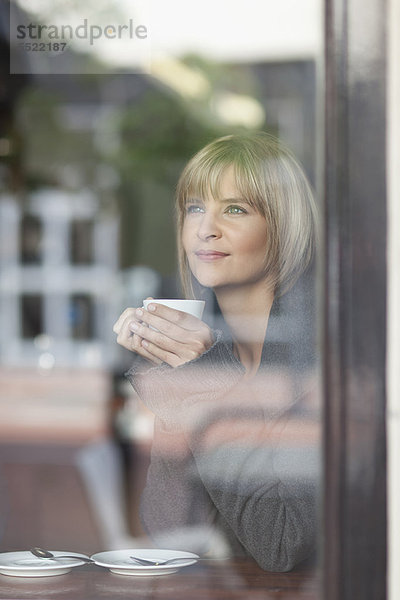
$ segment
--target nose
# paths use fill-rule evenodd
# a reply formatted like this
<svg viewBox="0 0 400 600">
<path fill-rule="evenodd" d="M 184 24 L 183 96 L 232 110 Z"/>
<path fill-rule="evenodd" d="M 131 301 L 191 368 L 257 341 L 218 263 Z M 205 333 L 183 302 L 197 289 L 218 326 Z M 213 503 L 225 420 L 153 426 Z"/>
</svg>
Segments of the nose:
<svg viewBox="0 0 400 600">
<path fill-rule="evenodd" d="M 201 240 L 206 241 L 210 239 L 217 239 L 221 237 L 221 230 L 219 225 L 217 216 L 211 211 L 206 211 L 203 215 L 199 222 L 198 230 L 197 235 Z"/>
</svg>

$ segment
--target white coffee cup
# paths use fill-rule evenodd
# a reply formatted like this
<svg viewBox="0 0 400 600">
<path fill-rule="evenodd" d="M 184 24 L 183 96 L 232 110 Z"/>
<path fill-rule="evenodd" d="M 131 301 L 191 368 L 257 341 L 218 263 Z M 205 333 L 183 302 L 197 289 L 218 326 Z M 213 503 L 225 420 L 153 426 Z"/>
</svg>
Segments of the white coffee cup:
<svg viewBox="0 0 400 600">
<path fill-rule="evenodd" d="M 154 299 L 150 300 L 143 300 L 143 306 L 147 311 L 149 303 L 161 304 L 166 306 L 192 315 L 200 319 L 201 319 L 204 311 L 205 301 L 200 300 L 182 299 Z"/>
</svg>

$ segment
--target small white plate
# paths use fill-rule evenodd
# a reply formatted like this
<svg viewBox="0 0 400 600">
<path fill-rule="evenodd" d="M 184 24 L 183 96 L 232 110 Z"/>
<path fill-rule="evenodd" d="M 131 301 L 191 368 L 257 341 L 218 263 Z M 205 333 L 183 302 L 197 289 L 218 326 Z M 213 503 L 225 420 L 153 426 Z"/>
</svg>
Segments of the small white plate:
<svg viewBox="0 0 400 600">
<path fill-rule="evenodd" d="M 171 574 L 179 570 L 180 568 L 194 564 L 200 558 L 196 554 L 189 552 L 160 549 L 141 549 L 136 548 L 103 552 L 95 554 L 91 557 L 97 565 L 104 567 L 109 568 L 111 572 L 122 575 L 139 576 L 151 576 Z M 144 566 L 134 563 L 129 556 L 134 556 L 139 558 L 155 560 L 166 560 L 172 558 L 182 558 L 182 562 L 175 562 L 169 565 L 164 565 Z"/>
<path fill-rule="evenodd" d="M 72 552 L 60 551 L 51 551 L 55 556 L 69 554 L 74 557 L 77 556 L 77 558 L 42 559 L 36 557 L 29 551 L 21 551 L 17 552 L 12 552 L 0 553 L 0 573 L 4 575 L 20 577 L 43 577 L 61 575 L 69 572 L 71 568 L 86 564 L 78 557 L 85 555 Z"/>
</svg>

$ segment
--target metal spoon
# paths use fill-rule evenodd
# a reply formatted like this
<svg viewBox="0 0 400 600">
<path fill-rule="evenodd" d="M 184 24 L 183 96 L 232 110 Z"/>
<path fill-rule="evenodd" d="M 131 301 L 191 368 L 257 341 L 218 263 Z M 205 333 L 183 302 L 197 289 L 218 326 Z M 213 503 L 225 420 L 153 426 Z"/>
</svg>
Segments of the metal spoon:
<svg viewBox="0 0 400 600">
<path fill-rule="evenodd" d="M 80 556 L 74 555 L 55 555 L 51 552 L 43 549 L 39 547 L 35 547 L 29 550 L 33 555 L 39 558 L 48 559 L 70 558 L 73 559 L 81 560 L 88 563 L 93 563 L 93 560 L 85 556 L 79 555 Z"/>
<path fill-rule="evenodd" d="M 143 566 L 160 566 L 174 563 L 175 562 L 182 562 L 184 567 L 184 562 L 191 562 L 195 560 L 205 560 L 200 558 L 182 557 L 177 557 L 169 559 L 162 560 L 148 559 L 141 558 L 133 556 L 128 557 L 134 561 Z"/>
</svg>

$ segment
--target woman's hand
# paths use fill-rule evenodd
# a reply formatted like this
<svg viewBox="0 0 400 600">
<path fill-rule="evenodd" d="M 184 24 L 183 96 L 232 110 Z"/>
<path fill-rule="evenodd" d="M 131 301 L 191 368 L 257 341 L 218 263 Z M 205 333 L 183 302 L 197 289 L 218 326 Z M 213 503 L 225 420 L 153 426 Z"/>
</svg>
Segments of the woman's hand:
<svg viewBox="0 0 400 600">
<path fill-rule="evenodd" d="M 157 365 L 162 363 L 162 361 L 151 354 L 150 354 L 142 344 L 143 339 L 130 329 L 130 325 L 135 322 L 136 317 L 135 313 L 137 309 L 133 308 L 127 308 L 120 316 L 114 325 L 113 330 L 117 335 L 117 343 L 129 350 L 138 354 Z"/>
<path fill-rule="evenodd" d="M 190 361 L 198 357 L 211 347 L 213 340 L 212 333 L 209 327 L 199 319 L 186 313 L 160 304 L 148 304 L 148 310 L 141 308 L 129 308 L 124 311 L 113 327 L 114 332 L 118 334 L 117 342 L 124 347 L 139 354 L 154 363 L 159 364 L 163 362 L 175 367 Z"/>
</svg>

